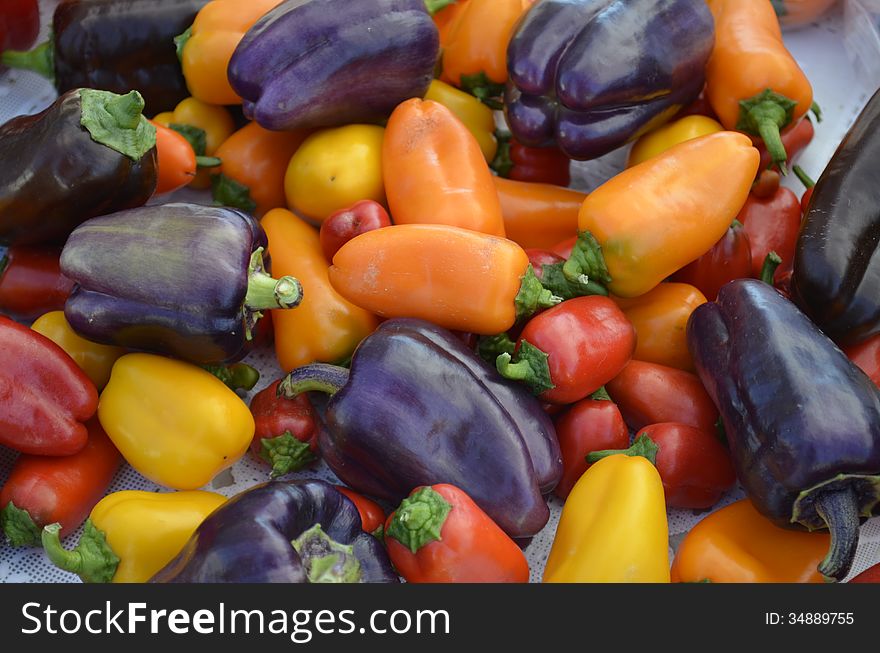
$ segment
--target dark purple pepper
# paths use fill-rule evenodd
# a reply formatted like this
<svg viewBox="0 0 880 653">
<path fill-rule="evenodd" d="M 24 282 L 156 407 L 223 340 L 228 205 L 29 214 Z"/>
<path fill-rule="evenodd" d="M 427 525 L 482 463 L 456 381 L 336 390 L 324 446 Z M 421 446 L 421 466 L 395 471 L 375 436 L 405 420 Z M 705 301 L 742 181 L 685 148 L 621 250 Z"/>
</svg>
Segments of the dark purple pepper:
<svg viewBox="0 0 880 653">
<path fill-rule="evenodd" d="M 378 122 L 388 117 L 396 106 L 406 99 L 424 96 L 432 79 L 439 50 L 439 33 L 421 0 L 287 0 L 266 14 L 246 33 L 233 54 L 228 69 L 230 85 L 242 97 L 245 114 L 267 129 L 284 130 L 341 125 L 359 122 Z"/>
<path fill-rule="evenodd" d="M 143 207 L 96 218 L 81 224 L 70 236 L 61 254 L 61 272 L 77 284 L 66 303 L 65 314 L 72 328 L 82 337 L 96 342 L 170 355 L 203 365 L 233 362 L 247 354 L 252 332 L 262 310 L 270 308 L 294 308 L 302 299 L 302 287 L 295 278 L 272 279 L 268 273 L 267 237 L 255 218 L 230 208 L 177 203 Z"/>
<path fill-rule="evenodd" d="M 299 583 L 328 582 L 395 583 L 399 580 L 381 543 L 376 537 L 363 531 L 360 515 L 354 504 L 333 486 L 323 481 L 310 480 L 290 482 L 275 481 L 253 487 L 235 496 L 208 516 L 197 529 L 178 556 L 152 577 L 150 583 Z"/>
<path fill-rule="evenodd" d="M 880 396 L 874 384 L 808 318 L 771 286 L 757 280 L 735 280 L 722 287 L 716 301 L 696 308 L 687 326 L 688 343 L 698 374 L 720 412 L 738 479 L 756 508 L 780 527 L 814 530 L 829 528 L 832 536 L 831 551 L 818 569 L 829 578 L 840 580 L 847 574 L 855 553 L 860 519 L 876 514 L 880 505 Z"/>
</svg>

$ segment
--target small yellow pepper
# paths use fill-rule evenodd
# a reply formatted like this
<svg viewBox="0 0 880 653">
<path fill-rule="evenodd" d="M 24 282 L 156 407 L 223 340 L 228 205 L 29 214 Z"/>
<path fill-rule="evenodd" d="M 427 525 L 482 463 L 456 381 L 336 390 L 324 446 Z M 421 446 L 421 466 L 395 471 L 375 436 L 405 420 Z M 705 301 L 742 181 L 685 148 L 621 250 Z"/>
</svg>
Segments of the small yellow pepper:
<svg viewBox="0 0 880 653">
<path fill-rule="evenodd" d="M 102 426 L 128 463 L 145 477 L 168 488 L 190 490 L 204 486 L 218 473 L 234 464 L 247 450 L 255 430 L 253 417 L 244 402 L 213 374 L 190 364 L 150 354 L 128 354 L 117 361 L 113 368 L 110 380 L 100 397 L 98 416 Z"/>
<path fill-rule="evenodd" d="M 627 167 L 632 167 L 664 152 L 673 146 L 701 136 L 725 130 L 722 125 L 709 117 L 700 115 L 690 115 L 662 126 L 644 135 L 635 142 L 630 152 L 627 163 Z"/>
<path fill-rule="evenodd" d="M 670 582 L 668 527 L 663 485 L 656 467 L 645 458 L 616 454 L 603 459 L 589 467 L 574 486 L 566 501 L 544 573 L 543 582 Z"/>
<path fill-rule="evenodd" d="M 69 325 L 62 311 L 53 311 L 43 315 L 32 324 L 31 329 L 47 337 L 61 347 L 70 356 L 92 381 L 99 391 L 108 383 L 112 368 L 117 359 L 126 352 L 123 348 L 95 343 L 85 339 L 76 334 Z"/>
<path fill-rule="evenodd" d="M 71 551 L 64 550 L 58 538 L 58 529 L 52 525 L 45 528 L 43 534 L 43 545 L 50 559 L 56 566 L 79 575 L 86 582 L 142 583 L 147 581 L 177 555 L 204 519 L 227 500 L 224 496 L 212 492 L 196 491 L 161 493 L 128 490 L 113 493 L 103 498 L 93 509 L 85 524 L 83 534 L 77 547 Z"/>
<path fill-rule="evenodd" d="M 495 134 L 495 119 L 492 110 L 475 97 L 450 85 L 438 80 L 433 80 L 424 99 L 438 102 L 450 110 L 468 129 L 476 139 L 487 162 L 491 163 L 494 159 L 497 152 L 498 143 Z"/>
</svg>

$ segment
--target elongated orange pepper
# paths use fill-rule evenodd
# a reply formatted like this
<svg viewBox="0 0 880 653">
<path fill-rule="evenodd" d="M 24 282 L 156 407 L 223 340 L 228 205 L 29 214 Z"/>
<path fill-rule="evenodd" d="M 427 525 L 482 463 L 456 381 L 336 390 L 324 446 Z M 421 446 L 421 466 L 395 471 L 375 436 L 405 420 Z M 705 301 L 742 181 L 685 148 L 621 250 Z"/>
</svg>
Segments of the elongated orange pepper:
<svg viewBox="0 0 880 653">
<path fill-rule="evenodd" d="M 823 583 L 823 578 L 816 568 L 828 552 L 830 538 L 827 533 L 815 532 L 811 533 L 779 528 L 761 515 L 747 499 L 742 499 L 708 515 L 687 534 L 679 546 L 671 570 L 671 582 L 758 583 Z"/>
<path fill-rule="evenodd" d="M 737 129 L 762 138 L 775 164 L 782 165 L 787 157 L 778 132 L 783 128 L 800 119 L 811 107 L 813 100 L 812 87 L 801 69 L 784 45 L 778 19 L 771 3 L 767 0 L 706 0 L 715 19 L 715 45 L 707 66 L 707 96 L 712 107 L 726 129 Z"/>
<path fill-rule="evenodd" d="M 303 300 L 297 309 L 298 316 L 281 315 L 284 311 L 272 311 L 276 355 L 282 370 L 286 373 L 299 366 L 315 362 L 338 363 L 348 358 L 362 339 L 371 333 L 379 323 L 375 316 L 345 300 L 329 283 L 328 266 L 321 247 L 317 230 L 286 209 L 273 209 L 264 216 L 261 223 L 267 234 L 272 254 L 272 269 L 277 274 L 290 274 L 282 270 L 296 270 L 297 277 L 303 285 Z"/>
<path fill-rule="evenodd" d="M 346 243 L 335 255 L 330 270 L 330 280 L 334 288 L 349 301 L 381 316 L 421 318 L 447 328 L 487 335 L 502 333 L 513 325 L 519 314 L 530 315 L 540 306 L 549 306 L 561 301 L 540 285 L 522 248 L 512 241 L 449 225 L 396 225 L 363 233 Z"/>
<path fill-rule="evenodd" d="M 566 188 L 549 184 L 533 183 L 506 179 L 501 177 L 493 177 L 501 204 L 506 234 L 509 239 L 514 241 L 524 248 L 549 249 L 561 241 L 576 234 L 578 226 L 578 214 L 586 194 Z"/>
<path fill-rule="evenodd" d="M 227 138 L 215 153 L 222 161 L 220 172 L 213 185 L 213 199 L 224 205 L 237 207 L 260 217 L 273 208 L 280 208 L 286 205 L 284 186 L 285 173 L 290 159 L 310 132 L 306 131 L 277 132 L 267 130 L 255 123 L 250 123 Z"/>
<path fill-rule="evenodd" d="M 590 232 L 601 247 L 608 273 L 612 280 L 608 286 L 609 292 L 622 297 L 636 297 L 649 291 L 671 274 L 708 251 L 723 235 L 745 202 L 758 168 L 760 156 L 748 137 L 740 133 L 726 131 L 707 135 L 674 146 L 665 152 L 620 173 L 588 195 L 579 213 L 579 229 Z M 572 265 L 565 274 L 596 276 L 589 266 L 579 269 Z"/>
<path fill-rule="evenodd" d="M 382 167 L 386 194 L 393 221 L 397 224 L 442 224 L 460 227 L 498 236 L 505 236 L 501 207 L 490 170 L 478 143 L 465 125 L 448 108 L 436 102 L 414 98 L 399 105 L 392 114 L 386 127 L 382 153 Z"/>
<path fill-rule="evenodd" d="M 691 313 L 700 305 L 707 302 L 706 297 L 694 286 L 684 283 L 662 283 L 647 293 L 635 298 L 612 297 L 635 328 L 637 336 L 637 345 L 632 357 L 637 360 L 649 362 L 689 371 L 694 371 L 693 361 L 687 347 L 686 336 L 686 326 Z"/>
</svg>

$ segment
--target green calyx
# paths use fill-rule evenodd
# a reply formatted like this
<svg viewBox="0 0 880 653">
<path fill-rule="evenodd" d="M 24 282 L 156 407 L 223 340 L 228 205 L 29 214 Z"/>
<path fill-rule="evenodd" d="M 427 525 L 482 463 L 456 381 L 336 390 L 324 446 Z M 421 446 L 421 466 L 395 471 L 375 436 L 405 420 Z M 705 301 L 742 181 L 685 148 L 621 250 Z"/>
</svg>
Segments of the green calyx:
<svg viewBox="0 0 880 653">
<path fill-rule="evenodd" d="M 267 309 L 286 309 L 295 308 L 302 301 L 303 291 L 301 283 L 295 278 L 291 276 L 284 276 L 279 279 L 275 279 L 264 271 L 263 260 L 263 248 L 261 247 L 252 253 L 248 274 L 249 278 L 247 291 L 244 302 L 244 307 L 247 317 L 247 340 L 253 339 L 253 329 L 262 315 L 261 311 Z"/>
<path fill-rule="evenodd" d="M 780 136 L 780 130 L 791 123 L 796 102 L 785 96 L 775 92 L 768 88 L 749 99 L 740 101 L 740 114 L 736 129 L 755 136 L 760 136 L 763 140 L 772 160 L 779 168 L 782 173 L 786 173 L 784 162 L 787 160 L 787 154 Z"/>
<path fill-rule="evenodd" d="M 590 395 L 590 399 L 596 401 L 611 401 L 611 398 L 606 389 L 604 385 Z"/>
<path fill-rule="evenodd" d="M 15 547 L 30 546 L 39 546 L 41 542 L 41 530 L 35 523 L 27 511 L 19 508 L 11 501 L 0 513 L 0 527 L 10 544 Z"/>
<path fill-rule="evenodd" d="M 212 198 L 215 205 L 220 206 L 225 206 L 239 209 L 249 214 L 253 214 L 257 207 L 256 203 L 250 198 L 250 189 L 246 186 L 223 174 L 219 174 L 211 176 L 211 186 Z"/>
<path fill-rule="evenodd" d="M 350 373 L 348 369 L 340 366 L 319 363 L 315 363 L 296 368 L 285 377 L 277 387 L 277 396 L 292 399 L 305 392 L 322 392 L 332 396 L 347 384 Z"/>
<path fill-rule="evenodd" d="M 484 104 L 494 110 L 503 110 L 503 102 L 499 101 L 503 95 L 505 88 L 505 84 L 492 82 L 483 71 L 470 75 L 462 75 L 460 79 L 460 88 L 478 99 Z"/>
<path fill-rule="evenodd" d="M 759 277 L 761 281 L 772 286 L 776 270 L 782 262 L 781 257 L 774 251 L 772 251 L 767 254 L 763 263 Z"/>
<path fill-rule="evenodd" d="M 477 339 L 477 353 L 486 363 L 494 364 L 498 356 L 504 352 L 512 356 L 515 350 L 515 342 L 510 339 L 509 335 L 506 332 L 492 336 L 482 336 Z"/>
<path fill-rule="evenodd" d="M 156 129 L 142 114 L 144 103 L 143 97 L 136 90 L 124 95 L 93 89 L 81 89 L 79 93 L 81 102 L 81 124 L 90 134 L 93 140 L 106 146 L 134 160 L 138 161 L 156 145 Z"/>
<path fill-rule="evenodd" d="M 323 530 L 320 524 L 316 524 L 290 543 L 301 558 L 309 583 L 357 583 L 361 581 L 362 572 L 360 562 L 354 554 L 353 545 L 344 545 L 333 540 Z"/>
<path fill-rule="evenodd" d="M 556 387 L 552 380 L 548 360 L 550 355 L 523 339 L 520 343 L 518 351 L 512 356 L 508 353 L 501 353 L 496 360 L 496 367 L 499 373 L 506 378 L 523 382 L 535 396 Z"/>
<path fill-rule="evenodd" d="M 290 431 L 286 431 L 279 436 L 271 438 L 261 438 L 261 444 L 260 457 L 272 466 L 270 477 L 273 479 L 301 469 L 318 459 L 307 442 L 303 442 L 294 437 Z"/>
<path fill-rule="evenodd" d="M 542 273 L 541 282 L 544 288 L 565 300 L 588 295 L 608 295 L 608 291 L 605 286 L 591 279 L 586 274 L 580 275 L 573 281 L 568 279 L 564 273 L 565 262 L 542 265 Z"/>
<path fill-rule="evenodd" d="M 533 268 L 530 264 L 521 278 L 520 290 L 514 300 L 517 319 L 528 318 L 541 308 L 549 308 L 563 301 L 561 297 L 555 295 L 549 290 L 545 288 L 535 274 Z"/>
<path fill-rule="evenodd" d="M 192 26 L 190 26 L 182 33 L 173 39 L 175 45 L 177 58 L 181 63 L 183 59 L 183 52 L 186 45 L 192 35 Z"/>
<path fill-rule="evenodd" d="M 71 550 L 64 549 L 59 538 L 60 525 L 56 523 L 44 527 L 41 538 L 43 547 L 52 563 L 64 570 L 77 574 L 85 583 L 105 583 L 111 581 L 116 572 L 120 559 L 107 544 L 105 534 L 96 528 L 89 519 L 85 523 L 83 533 L 77 546 Z"/>
<path fill-rule="evenodd" d="M 490 164 L 490 168 L 496 172 L 501 178 L 507 178 L 514 166 L 514 164 L 510 157 L 510 141 L 512 136 L 510 132 L 498 130 L 496 134 L 497 147 L 496 154 L 493 160 Z"/>
<path fill-rule="evenodd" d="M 424 0 L 425 7 L 428 12 L 432 16 L 444 8 L 454 3 L 458 0 Z"/>
<path fill-rule="evenodd" d="M 244 363 L 237 363 L 229 366 L 219 365 L 207 365 L 202 368 L 214 375 L 233 391 L 242 390 L 249 391 L 253 389 L 259 380 L 260 374 L 258 370 L 251 366 Z"/>
<path fill-rule="evenodd" d="M 0 56 L 0 63 L 10 68 L 29 70 L 36 73 L 49 80 L 54 80 L 55 75 L 54 64 L 54 46 L 51 38 L 31 51 L 4 50 Z"/>
<path fill-rule="evenodd" d="M 599 243 L 589 231 L 580 231 L 576 242 L 569 257 L 562 266 L 563 275 L 568 282 L 588 289 L 590 282 L 605 287 L 613 281 L 607 268 Z M 588 294 L 607 294 L 607 288 L 604 293 L 593 292 Z"/>
<path fill-rule="evenodd" d="M 425 486 L 403 500 L 394 515 L 385 533 L 385 538 L 393 538 L 405 546 L 414 554 L 430 542 L 442 540 L 441 531 L 452 507 L 440 494 L 430 487 Z"/>
<path fill-rule="evenodd" d="M 656 466 L 656 456 L 660 449 L 659 445 L 650 438 L 647 433 L 641 433 L 634 441 L 628 449 L 618 450 L 605 450 L 589 453 L 586 457 L 587 462 L 592 464 L 604 458 L 617 454 L 621 454 L 633 457 L 640 456 L 647 459 Z"/>
</svg>

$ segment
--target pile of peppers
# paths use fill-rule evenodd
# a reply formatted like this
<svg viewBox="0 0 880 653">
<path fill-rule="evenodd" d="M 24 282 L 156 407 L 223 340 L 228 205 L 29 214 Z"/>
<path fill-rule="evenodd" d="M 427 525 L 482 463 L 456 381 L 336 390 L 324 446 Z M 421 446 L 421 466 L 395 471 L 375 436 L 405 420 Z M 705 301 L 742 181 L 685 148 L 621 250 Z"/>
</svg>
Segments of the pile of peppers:
<svg viewBox="0 0 880 653">
<path fill-rule="evenodd" d="M 820 582 L 851 578 L 860 525 L 880 512 L 880 272 L 874 258 L 880 214 L 880 91 L 869 101 L 815 185 L 795 163 L 822 124 L 811 84 L 785 46 L 774 1 L 743 0 L 70 0 L 53 12 L 50 41 L 32 48 L 39 29 L 37 3 L 17 0 L 0 8 L 0 62 L 50 76 L 60 96 L 43 111 L 0 124 L 0 446 L 19 454 L 10 469 L 0 469 L 0 546 L 44 548 L 46 561 L 88 582 L 190 583 L 545 582 Z M 587 193 L 571 186 L 573 160 L 591 159 L 627 147 L 626 167 Z M 709 511 L 670 555 L 668 517 L 672 509 Z M 248 455 L 258 476 L 232 497 L 217 480 Z M 528 542 L 547 529 L 553 507 L 562 510 L 546 564 L 535 564 Z M 166 491 L 126 490 L 117 472 L 130 468 Z M 800 198 L 783 181 L 791 168 L 809 188 Z M 878 582 L 880 574 L 870 569 L 853 582 Z"/>
</svg>

